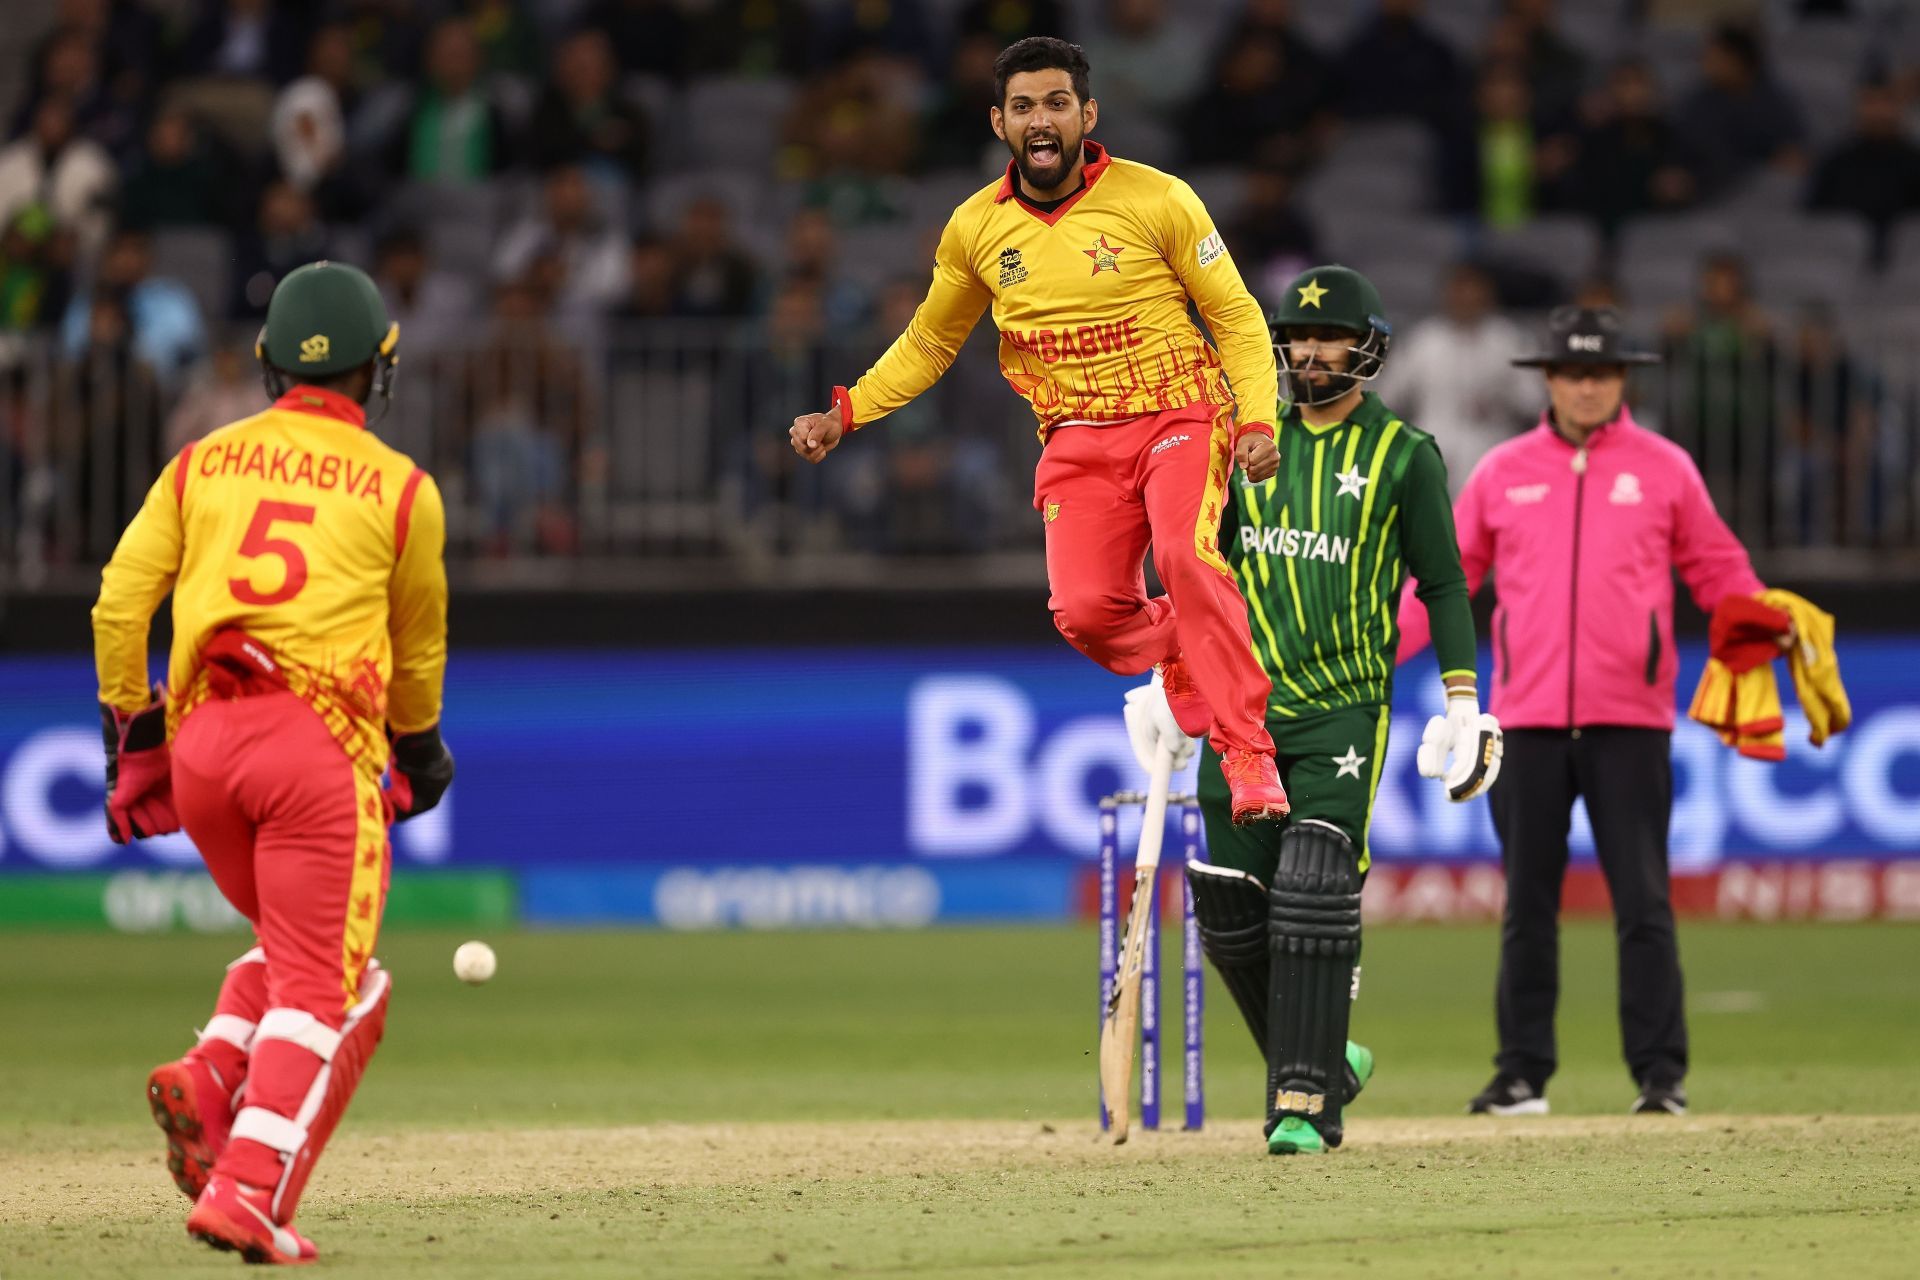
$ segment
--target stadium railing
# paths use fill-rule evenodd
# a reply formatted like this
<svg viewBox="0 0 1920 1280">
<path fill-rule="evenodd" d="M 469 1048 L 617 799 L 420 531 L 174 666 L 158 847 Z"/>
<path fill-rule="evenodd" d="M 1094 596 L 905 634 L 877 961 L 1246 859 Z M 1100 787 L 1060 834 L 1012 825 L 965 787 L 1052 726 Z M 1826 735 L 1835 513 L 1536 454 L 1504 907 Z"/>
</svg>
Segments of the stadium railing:
<svg viewBox="0 0 1920 1280">
<path fill-rule="evenodd" d="M 377 430 L 436 474 L 449 505 L 449 558 L 457 575 L 498 584 L 602 581 L 623 586 L 888 582 L 935 556 L 956 582 L 1032 581 L 1039 573 L 1042 524 L 1031 515 L 1032 418 L 1000 379 L 984 332 L 934 391 L 814 469 L 787 450 L 785 425 L 870 364 L 887 335 L 824 339 L 811 332 L 673 322 L 607 327 L 535 322 L 405 345 L 396 400 Z M 1639 375 L 1633 399 L 1644 422 L 1683 443 L 1700 463 L 1720 510 L 1765 564 L 1803 575 L 1920 580 L 1920 338 L 1894 334 L 1844 350 L 1807 343 L 1669 344 L 1669 363 Z M 224 386 L 205 370 L 168 375 L 133 357 L 91 351 L 69 359 L 48 342 L 21 342 L 0 353 L 0 571 L 11 590 L 86 585 L 165 461 L 184 439 L 265 404 L 250 354 L 229 353 Z"/>
</svg>

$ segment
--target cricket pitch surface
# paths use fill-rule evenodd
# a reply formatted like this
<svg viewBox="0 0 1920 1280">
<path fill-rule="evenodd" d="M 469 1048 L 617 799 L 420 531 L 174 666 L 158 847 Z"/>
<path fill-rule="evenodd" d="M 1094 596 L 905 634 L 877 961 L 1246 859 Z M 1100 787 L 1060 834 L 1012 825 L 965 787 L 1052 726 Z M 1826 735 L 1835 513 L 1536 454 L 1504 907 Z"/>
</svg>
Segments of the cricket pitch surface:
<svg viewBox="0 0 1920 1280">
<path fill-rule="evenodd" d="M 1506 1120 L 1460 1114 L 1490 1072 L 1493 930 L 1479 927 L 1371 930 L 1353 1033 L 1374 1048 L 1379 1071 L 1347 1115 L 1347 1143 L 1327 1157 L 1267 1157 L 1259 1128 L 1264 1069 L 1225 992 L 1208 983 L 1205 1130 L 1140 1130 L 1116 1149 L 1095 1126 L 1096 946 L 1091 927 L 726 935 L 499 932 L 500 974 L 482 988 L 456 982 L 449 961 L 463 933 L 394 932 L 380 947 L 396 987 L 386 1038 L 302 1205 L 298 1226 L 320 1246 L 318 1277 L 599 1280 L 621 1277 L 1346 1277 L 1807 1277 L 1859 1280 L 1920 1275 L 1920 933 L 1911 926 L 1687 926 L 1682 931 L 1693 1055 L 1691 1116 L 1625 1116 L 1634 1091 L 1619 1058 L 1610 929 L 1580 923 L 1565 930 L 1559 1071 L 1548 1088 L 1554 1116 Z M 20 964 L 0 987 L 0 1280 L 235 1276 L 239 1261 L 191 1242 L 143 1096 L 147 1070 L 186 1049 L 243 937 L 65 935 L 49 932 L 0 938 Z M 1161 1062 L 1168 1120 L 1181 1115 L 1172 1051 Z"/>
<path fill-rule="evenodd" d="M 322 1246 L 321 1274 L 343 1276 L 1253 1276 L 1310 1263 L 1312 1275 L 1788 1276 L 1841 1266 L 1852 1276 L 1910 1276 L 1920 1235 L 1920 1117 L 1701 1116 L 1353 1119 L 1344 1149 L 1319 1159 L 1263 1156 L 1257 1123 L 1235 1120 L 1199 1133 L 1140 1132 L 1118 1149 L 1099 1139 L 1090 1120 L 686 1124 L 342 1135 L 302 1213 L 302 1227 Z M 189 1242 L 180 1228 L 187 1204 L 165 1177 L 157 1137 L 57 1162 L 0 1151 L 0 1275 L 62 1277 L 231 1275 L 236 1262 Z"/>
</svg>

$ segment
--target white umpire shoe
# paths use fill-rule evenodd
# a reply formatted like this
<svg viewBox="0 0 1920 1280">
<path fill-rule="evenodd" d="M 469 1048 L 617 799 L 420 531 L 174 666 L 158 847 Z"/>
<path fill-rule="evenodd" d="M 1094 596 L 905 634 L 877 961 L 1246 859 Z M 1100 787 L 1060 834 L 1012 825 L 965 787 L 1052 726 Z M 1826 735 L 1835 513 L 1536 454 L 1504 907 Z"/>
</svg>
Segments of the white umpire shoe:
<svg viewBox="0 0 1920 1280">
<path fill-rule="evenodd" d="M 1469 1114 L 1487 1114 L 1504 1117 L 1547 1115 L 1550 1109 L 1542 1087 L 1537 1089 L 1525 1079 L 1499 1072 L 1484 1089 L 1469 1102 Z"/>
</svg>

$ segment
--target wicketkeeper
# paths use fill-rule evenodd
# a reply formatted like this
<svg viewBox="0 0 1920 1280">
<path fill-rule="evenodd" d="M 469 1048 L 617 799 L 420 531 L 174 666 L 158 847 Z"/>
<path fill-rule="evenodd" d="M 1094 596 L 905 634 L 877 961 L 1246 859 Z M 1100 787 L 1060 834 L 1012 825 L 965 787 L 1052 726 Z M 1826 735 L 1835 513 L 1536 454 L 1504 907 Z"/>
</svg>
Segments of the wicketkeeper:
<svg viewBox="0 0 1920 1280">
<path fill-rule="evenodd" d="M 1441 457 L 1431 437 L 1404 421 L 1367 388 L 1386 360 L 1392 337 L 1380 297 L 1365 276 L 1338 265 L 1311 268 L 1293 281 L 1268 323 L 1291 398 L 1278 413 L 1279 474 L 1264 483 L 1234 485 L 1220 540 L 1245 597 L 1258 654 L 1273 684 L 1266 720 L 1293 809 L 1284 824 L 1234 827 L 1216 769 L 1198 771 L 1210 860 L 1188 871 L 1201 941 L 1267 1059 L 1268 1150 L 1276 1155 L 1325 1151 L 1342 1140 L 1342 1107 L 1373 1073 L 1372 1054 L 1347 1039 L 1350 1003 L 1359 983 L 1362 885 L 1369 866 L 1368 826 L 1387 745 L 1398 626 L 1394 607 L 1409 570 L 1432 617 L 1448 710 L 1428 723 L 1417 757 L 1422 775 L 1444 779 L 1453 801 L 1465 801 L 1485 790 L 1499 773 L 1501 742 L 1498 724 L 1479 710 L 1475 672 L 1475 637 Z M 1144 763 L 1161 741 L 1190 751 L 1156 687 L 1130 691 L 1126 718 Z"/>
<path fill-rule="evenodd" d="M 291 1228 L 302 1190 L 381 1038 L 392 981 L 373 958 L 390 871 L 389 823 L 432 809 L 452 779 L 453 763 L 439 736 L 445 645 L 444 512 L 434 480 L 368 431 L 367 401 L 389 398 L 399 337 L 371 280 L 356 267 L 320 262 L 292 271 L 274 292 L 258 348 L 272 407 L 186 446 L 163 470 L 106 566 L 93 622 L 107 760 L 109 832 L 117 843 L 186 828 L 225 897 L 252 923 L 258 943 L 228 967 L 213 1016 L 188 1054 L 150 1073 L 149 1106 L 167 1136 L 171 1174 L 195 1204 L 186 1222 L 190 1235 L 259 1263 L 311 1262 L 318 1251 Z M 147 687 L 149 618 L 172 590 L 174 639 L 166 689 Z"/>
</svg>

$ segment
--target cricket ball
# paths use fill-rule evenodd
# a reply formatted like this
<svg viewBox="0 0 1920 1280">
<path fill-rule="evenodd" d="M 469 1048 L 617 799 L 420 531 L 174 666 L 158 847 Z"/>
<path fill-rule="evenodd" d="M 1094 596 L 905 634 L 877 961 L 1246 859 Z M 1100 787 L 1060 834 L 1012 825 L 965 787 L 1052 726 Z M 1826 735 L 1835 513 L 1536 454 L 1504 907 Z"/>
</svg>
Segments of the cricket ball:
<svg viewBox="0 0 1920 1280">
<path fill-rule="evenodd" d="M 474 985 L 485 983 L 495 974 L 497 961 L 493 949 L 484 942 L 475 940 L 462 943 L 454 953 L 453 968 L 456 976 L 463 982 Z"/>
</svg>

